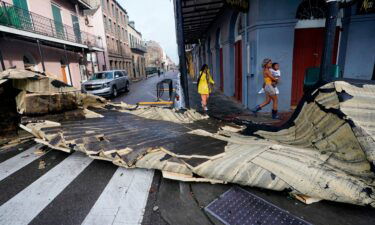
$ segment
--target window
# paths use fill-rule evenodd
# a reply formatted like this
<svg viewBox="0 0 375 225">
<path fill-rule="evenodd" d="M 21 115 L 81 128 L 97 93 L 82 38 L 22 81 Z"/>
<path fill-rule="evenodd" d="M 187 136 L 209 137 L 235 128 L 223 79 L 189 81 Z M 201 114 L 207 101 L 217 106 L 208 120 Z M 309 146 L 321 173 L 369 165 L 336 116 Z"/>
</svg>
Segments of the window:
<svg viewBox="0 0 375 225">
<path fill-rule="evenodd" d="M 112 32 L 112 22 L 110 18 L 109 20 L 109 25 L 108 23 L 109 27 L 109 31 Z"/>
<path fill-rule="evenodd" d="M 118 71 L 116 71 L 115 74 L 115 78 L 123 77 L 124 76 L 122 72 Z"/>
<path fill-rule="evenodd" d="M 108 26 L 107 19 L 105 15 L 103 15 L 104 26 L 106 31 L 108 30 Z"/>
<path fill-rule="evenodd" d="M 297 10 L 297 13 L 296 18 L 302 20 L 322 19 L 326 17 L 327 8 L 326 3 L 324 0 L 304 0 L 299 6 Z"/>
<path fill-rule="evenodd" d="M 109 0 L 107 0 L 106 3 L 106 9 L 107 13 L 109 13 L 110 7 Z"/>
<path fill-rule="evenodd" d="M 112 12 L 111 13 L 113 17 L 115 13 L 114 7 L 114 4 L 112 4 Z"/>
</svg>

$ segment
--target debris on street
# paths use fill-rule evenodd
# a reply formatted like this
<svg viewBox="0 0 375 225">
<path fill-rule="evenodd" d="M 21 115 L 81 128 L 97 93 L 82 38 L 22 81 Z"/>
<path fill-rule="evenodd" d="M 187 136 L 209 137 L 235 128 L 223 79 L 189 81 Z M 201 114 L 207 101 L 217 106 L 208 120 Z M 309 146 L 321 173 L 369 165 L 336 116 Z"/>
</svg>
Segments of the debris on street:
<svg viewBox="0 0 375 225">
<path fill-rule="evenodd" d="M 112 103 L 95 96 L 83 95 L 77 92 L 64 92 L 65 88 L 41 94 L 25 92 L 17 96 L 23 100 L 18 102 L 18 112 L 29 117 L 21 122 L 20 127 L 33 135 L 36 142 L 57 150 L 67 152 L 79 151 L 94 159 L 110 161 L 116 165 L 127 168 L 141 168 L 162 170 L 163 177 L 190 182 L 233 183 L 280 191 L 287 190 L 293 195 L 307 203 L 322 199 L 375 207 L 375 175 L 373 170 L 375 161 L 375 134 L 374 85 L 354 85 L 341 81 L 336 81 L 319 88 L 304 100 L 294 114 L 289 122 L 279 129 L 264 129 L 255 125 L 244 128 L 224 126 L 221 130 L 218 123 L 209 123 L 210 119 L 192 110 L 182 111 L 167 108 L 126 105 L 126 103 Z M 66 100 L 75 104 L 76 109 L 93 111 L 87 117 L 56 121 L 45 119 L 33 119 L 32 115 L 36 115 L 76 110 L 70 106 L 64 109 Z M 32 79 L 41 80 L 41 85 L 46 83 L 43 78 L 26 75 L 23 87 L 29 87 L 27 80 Z M 39 90 L 37 83 L 33 80 L 33 88 L 28 90 Z M 8 71 L 2 73 L 1 79 L 15 79 L 3 75 Z M 46 87 L 51 89 L 52 82 L 49 78 Z M 42 103 L 31 104 L 34 101 Z"/>
</svg>

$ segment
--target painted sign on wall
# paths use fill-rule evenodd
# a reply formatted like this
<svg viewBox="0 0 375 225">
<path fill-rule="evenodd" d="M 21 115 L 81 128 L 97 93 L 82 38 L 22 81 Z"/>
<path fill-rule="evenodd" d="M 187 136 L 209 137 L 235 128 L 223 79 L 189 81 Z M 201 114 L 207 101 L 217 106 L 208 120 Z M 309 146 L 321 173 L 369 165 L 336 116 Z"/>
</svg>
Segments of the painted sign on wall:
<svg viewBox="0 0 375 225">
<path fill-rule="evenodd" d="M 232 8 L 241 12 L 248 12 L 249 8 L 249 0 L 225 0 L 226 5 Z"/>
<path fill-rule="evenodd" d="M 360 0 L 358 4 L 357 11 L 358 9 L 358 14 L 364 14 L 375 13 L 375 0 Z"/>
</svg>

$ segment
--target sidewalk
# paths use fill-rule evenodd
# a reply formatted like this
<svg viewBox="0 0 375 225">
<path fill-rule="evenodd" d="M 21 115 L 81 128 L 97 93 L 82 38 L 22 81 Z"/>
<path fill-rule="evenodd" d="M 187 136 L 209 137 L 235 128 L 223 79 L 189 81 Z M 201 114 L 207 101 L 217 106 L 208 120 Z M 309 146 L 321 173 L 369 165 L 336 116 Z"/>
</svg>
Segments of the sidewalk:
<svg viewBox="0 0 375 225">
<path fill-rule="evenodd" d="M 279 113 L 281 119 L 275 120 L 271 118 L 271 112 L 263 112 L 265 111 L 258 112 L 256 116 L 248 109 L 247 109 L 239 102 L 232 97 L 229 97 L 225 95 L 219 90 L 216 89 L 211 95 L 209 100 L 208 107 L 208 115 L 214 118 L 222 120 L 227 122 L 240 121 L 250 121 L 257 124 L 263 124 L 275 126 L 280 126 L 288 120 L 292 114 L 292 111 L 288 112 L 283 112 Z M 195 109 L 200 112 L 204 112 L 201 106 L 201 101 L 200 96 L 197 91 L 197 86 L 196 82 L 189 79 L 189 93 L 190 107 Z"/>
</svg>

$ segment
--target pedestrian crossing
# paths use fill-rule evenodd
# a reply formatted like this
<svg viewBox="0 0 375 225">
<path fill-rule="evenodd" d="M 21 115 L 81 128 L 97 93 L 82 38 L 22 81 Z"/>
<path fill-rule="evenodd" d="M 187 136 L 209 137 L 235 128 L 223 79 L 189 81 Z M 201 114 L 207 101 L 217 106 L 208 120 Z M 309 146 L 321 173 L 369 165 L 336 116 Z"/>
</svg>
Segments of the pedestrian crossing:
<svg viewBox="0 0 375 225">
<path fill-rule="evenodd" d="M 75 152 L 62 160 L 44 174 L 16 194 L 0 206 L 0 224 L 14 225 L 33 224 L 47 224 L 45 218 L 49 220 L 54 221 L 58 224 L 98 224 L 102 225 L 109 224 L 141 224 L 154 172 L 150 170 L 117 168 L 113 165 L 106 162 L 94 163 L 92 159 L 79 152 Z M 1 163 L 0 164 L 0 181 L 13 174 L 21 171 L 40 157 L 32 153 L 39 147 L 35 146 Z M 72 201 L 65 202 L 60 200 L 68 190 L 71 194 Z M 106 170 L 105 175 L 102 175 L 100 165 L 105 165 L 111 168 Z M 99 194 L 89 195 L 85 192 L 94 190 Z M 69 215 L 80 215 L 76 218 L 65 218 Z M 94 199 L 85 199 L 85 195 Z M 0 195 L 7 194 L 0 190 Z M 72 214 L 69 210 L 73 210 L 77 211 Z M 60 206 L 55 204 L 65 204 Z M 52 218 L 48 218 L 50 214 Z M 84 182 L 86 180 L 91 182 Z"/>
<path fill-rule="evenodd" d="M 38 144 L 19 154 L 1 163 L 0 164 L 0 169 L 1 167 L 0 174 L 0 181 L 17 171 L 33 161 L 41 157 L 41 155 L 37 155 L 33 152 L 42 146 Z"/>
</svg>

